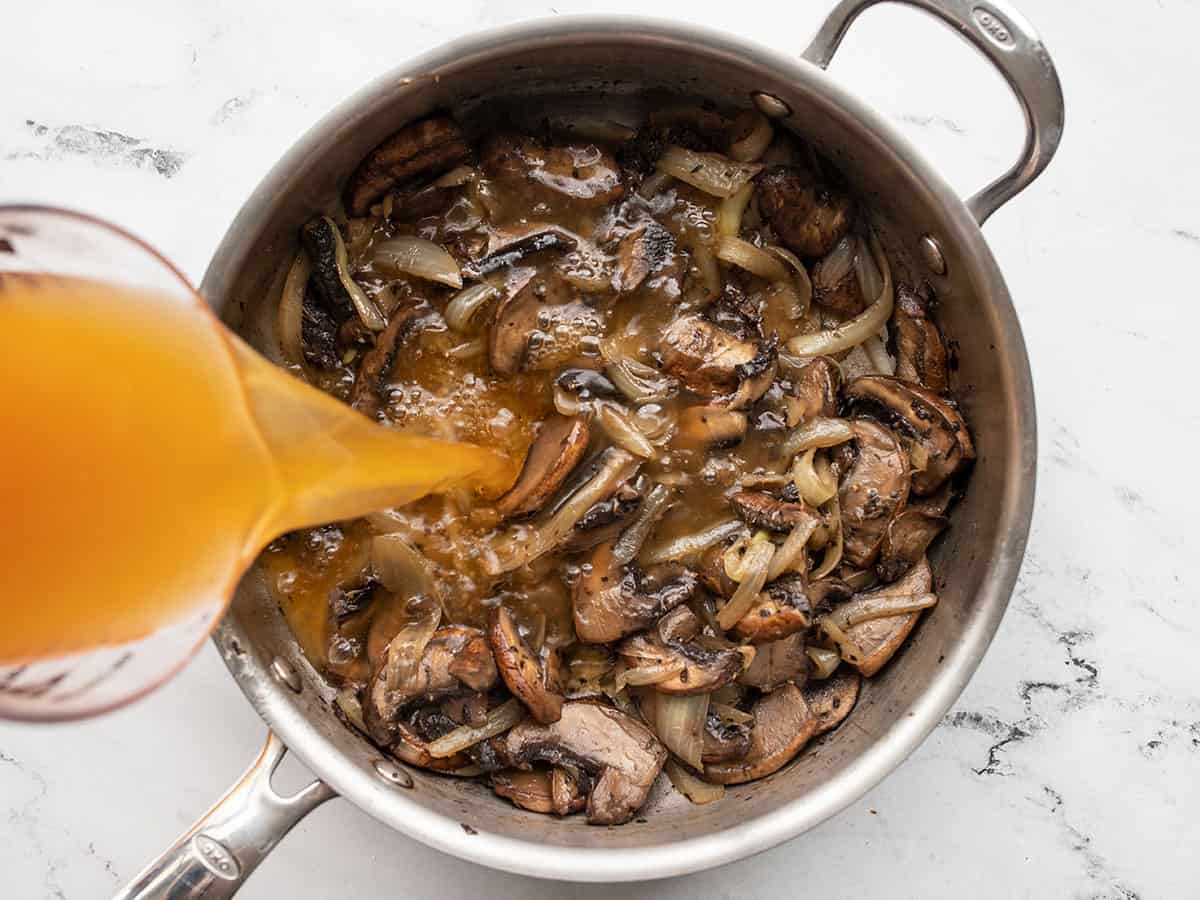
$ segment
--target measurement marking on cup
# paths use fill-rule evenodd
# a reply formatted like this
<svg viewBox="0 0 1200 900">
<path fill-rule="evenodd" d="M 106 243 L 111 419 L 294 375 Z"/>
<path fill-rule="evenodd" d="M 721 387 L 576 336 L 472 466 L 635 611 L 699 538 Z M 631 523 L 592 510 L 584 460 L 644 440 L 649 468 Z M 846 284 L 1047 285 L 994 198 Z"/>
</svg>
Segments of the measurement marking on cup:
<svg viewBox="0 0 1200 900">
<path fill-rule="evenodd" d="M 972 16 L 978 25 L 993 42 L 1005 49 L 1012 49 L 1014 45 L 1011 29 L 998 14 L 980 5 L 972 10 Z"/>
</svg>

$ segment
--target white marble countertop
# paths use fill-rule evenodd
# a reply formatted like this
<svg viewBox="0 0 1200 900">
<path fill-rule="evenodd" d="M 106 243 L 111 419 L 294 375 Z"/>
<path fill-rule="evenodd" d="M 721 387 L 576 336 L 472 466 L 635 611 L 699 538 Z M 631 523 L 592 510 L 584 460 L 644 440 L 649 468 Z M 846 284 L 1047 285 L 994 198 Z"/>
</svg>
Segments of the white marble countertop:
<svg viewBox="0 0 1200 900">
<path fill-rule="evenodd" d="M 1200 437 L 1199 405 L 1187 379 L 1200 323 L 1194 284 L 1200 260 L 1200 131 L 1195 115 L 1197 4 L 1194 0 L 1102 5 L 1086 0 L 1017 0 L 1052 50 L 1068 97 L 1066 139 L 1048 173 L 985 228 L 1020 312 L 1036 379 L 1041 444 L 1038 499 L 1029 551 L 1013 603 L 978 674 L 940 729 L 884 783 L 822 827 L 757 858 L 686 879 L 611 887 L 562 885 L 491 872 L 431 851 L 383 827 L 344 801 L 330 802 L 302 823 L 249 881 L 243 897 L 653 897 L 812 896 L 1112 898 L 1196 897 L 1196 810 L 1200 805 L 1200 690 L 1195 663 L 1200 626 L 1191 565 L 1200 549 L 1185 508 L 1199 493 L 1170 455 Z M 25 3 L 5 15 L 5 48 L 0 60 L 0 199 L 55 202 L 94 211 L 146 235 L 197 280 L 222 232 L 253 185 L 295 138 L 341 97 L 403 59 L 463 32 L 524 18 L 576 12 L 646 12 L 633 0 L 453 0 L 415 9 L 371 0 L 166 4 L 152 0 L 99 3 Z M 0 726 L 0 895 L 16 899 L 107 897 L 188 826 L 256 754 L 266 731 L 208 646 L 178 679 L 135 707 L 91 723 L 58 727 Z M 966 194 L 1007 167 L 1020 145 L 1020 117 L 996 76 L 945 29 L 909 10 L 886 8 L 866 15 L 833 65 L 834 74 L 889 116 Z M 793 53 L 805 46 L 827 4 L 731 4 L 662 0 L 653 14 L 706 23 Z M 285 781 L 303 777 L 295 762 Z"/>
</svg>

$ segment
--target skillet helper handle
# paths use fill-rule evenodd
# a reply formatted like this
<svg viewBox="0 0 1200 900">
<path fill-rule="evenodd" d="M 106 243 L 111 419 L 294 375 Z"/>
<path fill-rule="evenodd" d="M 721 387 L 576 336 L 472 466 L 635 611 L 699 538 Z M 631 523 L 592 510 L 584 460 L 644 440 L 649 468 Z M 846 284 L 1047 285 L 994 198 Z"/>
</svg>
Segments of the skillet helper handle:
<svg viewBox="0 0 1200 900">
<path fill-rule="evenodd" d="M 983 224 L 997 209 L 1029 185 L 1046 167 L 1054 155 L 1061 139 L 1064 120 L 1064 100 L 1057 72 L 1044 45 L 1030 24 L 1003 0 L 842 0 L 829 16 L 802 56 L 822 69 L 827 68 L 846 33 L 859 14 L 880 2 L 901 3 L 927 12 L 939 18 L 967 40 L 989 60 L 1003 76 L 1020 104 L 1026 122 L 1026 140 L 1020 157 L 1013 167 L 966 202 L 968 209 L 979 225 Z"/>
<path fill-rule="evenodd" d="M 287 747 L 270 731 L 262 753 L 224 797 L 169 849 L 115 896 L 114 900 L 220 900 L 232 897 L 274 846 L 308 813 L 337 793 L 321 781 L 315 781 L 291 797 L 281 797 L 271 787 L 271 776 L 285 755 Z"/>
</svg>

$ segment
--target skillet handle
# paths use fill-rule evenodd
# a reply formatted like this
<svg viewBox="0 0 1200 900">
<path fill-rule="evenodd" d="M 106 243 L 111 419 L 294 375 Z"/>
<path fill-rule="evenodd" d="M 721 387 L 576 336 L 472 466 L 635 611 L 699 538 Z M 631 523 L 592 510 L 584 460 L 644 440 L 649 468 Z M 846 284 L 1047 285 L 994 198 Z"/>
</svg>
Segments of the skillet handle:
<svg viewBox="0 0 1200 900">
<path fill-rule="evenodd" d="M 966 205 L 978 224 L 982 225 L 997 209 L 1029 185 L 1046 167 L 1054 155 L 1060 142 L 1064 121 L 1064 100 L 1057 72 L 1043 43 L 1028 22 L 1002 0 L 840 0 L 803 54 L 804 59 L 826 69 L 853 21 L 866 9 L 881 2 L 897 2 L 923 10 L 939 18 L 971 43 L 990 60 L 1003 76 L 1019 102 L 1026 121 L 1026 139 L 1020 158 L 1012 168 L 967 201 Z"/>
<path fill-rule="evenodd" d="M 263 752 L 224 797 L 170 848 L 116 895 L 113 900 L 221 900 L 232 897 L 267 854 L 308 813 L 337 793 L 321 781 L 315 781 L 294 795 L 283 798 L 271 788 L 271 776 L 285 755 L 286 747 L 274 733 L 269 732 Z"/>
</svg>

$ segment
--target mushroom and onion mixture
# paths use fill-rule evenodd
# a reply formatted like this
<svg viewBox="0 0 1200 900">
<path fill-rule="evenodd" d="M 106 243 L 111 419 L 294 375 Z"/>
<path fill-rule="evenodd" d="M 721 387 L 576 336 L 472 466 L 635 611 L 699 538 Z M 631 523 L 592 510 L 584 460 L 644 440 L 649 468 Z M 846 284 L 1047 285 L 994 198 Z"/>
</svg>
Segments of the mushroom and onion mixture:
<svg viewBox="0 0 1200 900">
<path fill-rule="evenodd" d="M 368 155 L 344 188 L 344 212 L 306 222 L 280 301 L 279 330 L 284 356 L 309 380 L 389 426 L 496 447 L 514 459 L 515 482 L 499 497 L 460 489 L 358 520 L 287 535 L 262 557 L 281 604 L 308 657 L 340 688 L 336 703 L 347 720 L 399 761 L 454 776 L 478 778 L 523 809 L 563 816 L 582 810 L 591 824 L 622 824 L 638 813 L 661 772 L 697 804 L 716 800 L 727 786 L 771 775 L 852 712 L 863 678 L 878 673 L 937 599 L 925 551 L 941 530 L 973 449 L 966 423 L 947 394 L 948 359 L 926 289 L 896 283 L 866 211 L 833 168 L 805 144 L 753 112 L 729 117 L 699 108 L 660 110 L 635 130 L 608 122 L 548 123 L 535 133 L 470 136 L 450 118 L 432 117 L 401 129 Z"/>
</svg>

